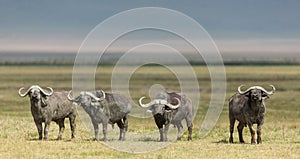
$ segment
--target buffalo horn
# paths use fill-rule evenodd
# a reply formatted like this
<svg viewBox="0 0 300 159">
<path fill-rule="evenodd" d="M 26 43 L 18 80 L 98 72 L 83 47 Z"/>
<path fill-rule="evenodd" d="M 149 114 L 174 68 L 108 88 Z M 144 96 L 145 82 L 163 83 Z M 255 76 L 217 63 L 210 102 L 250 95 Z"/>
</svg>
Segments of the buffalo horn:
<svg viewBox="0 0 300 159">
<path fill-rule="evenodd" d="M 34 85 L 29 88 L 27 90 L 23 95 L 21 92 L 23 89 L 24 91 L 24 87 L 20 88 L 18 92 L 19 96 L 24 97 L 27 95 L 28 95 L 29 91 L 34 88 L 36 88 L 40 90 L 43 94 L 49 96 L 53 94 L 53 89 L 50 87 L 46 87 L 49 89 L 50 89 L 51 92 L 49 93 L 45 92 L 41 87 L 37 85 Z"/>
<path fill-rule="evenodd" d="M 238 91 L 240 94 L 244 94 L 253 89 L 257 89 L 261 90 L 269 95 L 272 95 L 275 91 L 276 90 L 274 86 L 275 85 L 269 85 L 272 87 L 272 91 L 268 91 L 262 87 L 260 86 L 253 86 L 249 88 L 245 91 L 241 91 L 241 87 L 245 86 L 243 85 L 242 85 L 238 87 Z"/>
<path fill-rule="evenodd" d="M 85 92 L 86 95 L 88 95 L 97 101 L 101 101 L 101 98 L 96 97 L 93 93 L 89 92 Z"/>
<path fill-rule="evenodd" d="M 144 104 L 143 105 L 142 100 L 147 97 L 144 96 L 140 98 L 139 101 L 139 105 L 144 108 L 150 107 L 153 103 L 154 102 L 146 103 L 148 104 Z"/>
<path fill-rule="evenodd" d="M 101 101 L 105 99 L 106 98 L 106 94 L 103 90 L 99 90 L 101 91 L 103 96 L 100 98 L 99 97 L 100 100 L 98 101 Z"/>
<path fill-rule="evenodd" d="M 71 94 L 72 90 L 70 90 L 67 97 L 69 99 L 67 100 L 73 101 L 74 99 L 75 98 L 71 97 Z"/>
<path fill-rule="evenodd" d="M 175 98 L 178 102 L 178 104 L 176 105 L 170 104 L 172 103 L 167 102 L 166 105 L 172 109 L 177 109 L 181 104 L 180 100 L 179 99 L 175 97 Z"/>
</svg>

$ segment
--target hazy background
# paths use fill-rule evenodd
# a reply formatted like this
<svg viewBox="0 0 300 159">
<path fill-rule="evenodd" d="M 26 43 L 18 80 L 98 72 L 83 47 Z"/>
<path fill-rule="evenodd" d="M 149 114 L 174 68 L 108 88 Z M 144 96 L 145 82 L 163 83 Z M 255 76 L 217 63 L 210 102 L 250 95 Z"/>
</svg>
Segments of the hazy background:
<svg viewBox="0 0 300 159">
<path fill-rule="evenodd" d="M 232 61 L 240 61 L 244 62 L 255 61 L 266 61 L 290 63 L 299 63 L 300 53 L 300 26 L 299 15 L 300 2 L 296 0 L 282 1 L 265 0 L 263 1 L 240 1 L 236 0 L 222 1 L 188 1 L 188 2 L 169 0 L 157 1 L 135 0 L 127 1 L 124 3 L 115 0 L 102 2 L 98 1 L 57 1 L 59 0 L 50 1 L 0 0 L 0 50 L 1 64 L 18 63 L 27 63 L 30 61 L 38 63 L 49 62 L 56 64 L 63 62 L 68 63 L 73 61 L 81 43 L 89 32 L 98 24 L 107 18 L 117 13 L 138 7 L 163 7 L 179 11 L 193 18 L 205 28 L 215 41 L 223 57 L 225 62 Z M 149 33 L 145 32 L 138 36 L 133 37 L 129 40 L 147 40 L 142 37 L 163 39 L 163 36 L 153 37 Z M 109 53 L 123 53 L 121 48 L 131 44 L 124 42 L 109 51 Z M 119 55 L 115 54 L 113 55 L 106 55 L 108 59 L 117 59 Z M 150 49 L 147 53 L 151 53 Z"/>
</svg>

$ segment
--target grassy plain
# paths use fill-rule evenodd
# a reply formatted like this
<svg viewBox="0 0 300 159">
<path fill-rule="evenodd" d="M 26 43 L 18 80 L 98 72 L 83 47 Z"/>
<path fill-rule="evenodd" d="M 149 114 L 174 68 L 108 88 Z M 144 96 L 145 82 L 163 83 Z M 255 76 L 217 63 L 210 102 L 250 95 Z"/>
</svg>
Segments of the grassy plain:
<svg viewBox="0 0 300 159">
<path fill-rule="evenodd" d="M 227 84 L 227 91 L 226 100 L 221 115 L 215 128 L 204 138 L 199 138 L 198 133 L 209 103 L 210 97 L 210 81 L 209 74 L 206 67 L 202 66 L 196 66 L 193 68 L 197 74 L 198 79 L 201 92 L 201 100 L 194 123 L 194 128 L 193 141 L 186 141 L 187 134 L 185 133 L 183 141 L 177 141 L 162 149 L 145 153 L 137 153 L 121 152 L 113 149 L 100 142 L 92 141 L 93 135 L 86 130 L 79 118 L 77 118 L 77 134 L 76 139 L 70 141 L 70 128 L 66 119 L 66 129 L 63 135 L 63 141 L 55 141 L 58 133 L 58 126 L 54 123 L 51 124 L 48 141 L 37 141 L 37 131 L 30 113 L 29 98 L 20 98 L 17 94 L 17 90 L 21 87 L 29 87 L 30 85 L 37 84 L 44 87 L 50 86 L 57 90 L 70 90 L 72 87 L 72 67 L 64 66 L 0 66 L 0 158 L 300 158 L 300 152 L 300 66 L 230 66 L 226 67 Z M 250 136 L 248 128 L 244 128 L 244 137 L 247 144 L 229 144 L 228 141 L 229 134 L 228 107 L 227 99 L 234 93 L 240 84 L 244 84 L 248 86 L 255 85 L 261 85 L 269 89 L 267 86 L 271 84 L 275 85 L 277 89 L 276 93 L 270 99 L 266 101 L 267 109 L 267 113 L 262 136 L 263 144 L 259 145 L 250 145 Z M 174 75 L 168 70 L 162 67 L 153 67 L 150 66 L 139 68 L 131 78 L 130 83 L 130 94 L 135 103 L 139 97 L 148 93 L 148 88 L 157 83 L 164 85 L 169 90 L 178 91 L 179 84 Z M 129 122 L 129 132 L 134 133 L 140 133 L 152 131 L 156 131 L 156 127 L 152 118 L 142 120 L 132 117 Z M 97 69 L 96 80 L 96 86 L 109 92 L 110 90 L 112 67 L 107 66 Z M 238 140 L 237 130 L 235 130 L 234 137 L 236 143 Z M 134 144 L 132 141 L 128 140 L 121 144 Z M 155 138 L 148 141 L 156 143 Z M 159 136 L 157 131 L 155 137 Z"/>
</svg>

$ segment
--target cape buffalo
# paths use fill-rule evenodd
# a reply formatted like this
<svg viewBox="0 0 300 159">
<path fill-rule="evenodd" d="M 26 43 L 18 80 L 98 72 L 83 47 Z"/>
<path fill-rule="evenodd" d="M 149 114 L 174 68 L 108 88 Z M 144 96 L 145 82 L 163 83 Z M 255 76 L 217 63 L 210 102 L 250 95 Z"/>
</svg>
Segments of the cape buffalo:
<svg viewBox="0 0 300 159">
<path fill-rule="evenodd" d="M 95 92 L 91 92 L 85 91 L 80 92 L 79 96 L 73 99 L 70 95 L 71 91 L 69 92 L 68 99 L 82 106 L 82 107 L 90 117 L 94 128 L 95 140 L 99 140 L 99 134 L 98 136 L 99 128 L 99 124 L 102 123 L 103 129 L 103 136 L 102 141 L 107 141 L 107 125 L 116 123 L 120 129 L 120 133 L 119 140 L 125 140 L 125 134 L 128 128 L 128 118 L 132 105 L 131 101 L 126 97 L 122 95 L 118 94 L 114 94 L 106 93 L 100 89 Z"/>
<path fill-rule="evenodd" d="M 71 130 L 72 132 L 71 137 L 74 138 L 75 136 L 75 120 L 77 111 L 75 106 L 67 99 L 68 92 L 53 92 L 53 89 L 50 87 L 46 87 L 51 91 L 49 92 L 36 85 L 33 85 L 22 94 L 21 91 L 25 89 L 20 87 L 18 94 L 22 97 L 29 96 L 31 105 L 31 112 L 38 131 L 40 141 L 43 138 L 42 133 L 43 130 L 42 125 L 43 121 L 45 123 L 44 130 L 44 140 L 47 140 L 50 123 L 51 121 L 55 121 L 59 126 L 59 132 L 58 139 L 60 140 L 65 127 L 64 124 L 64 119 L 69 117 Z"/>
<path fill-rule="evenodd" d="M 188 135 L 188 140 L 192 140 L 192 129 L 193 125 L 192 123 L 193 115 L 192 110 L 193 112 L 192 102 L 186 95 L 178 93 L 173 92 L 171 93 L 165 92 L 161 92 L 156 95 L 155 99 L 150 102 L 151 103 L 143 104 L 142 101 L 145 97 L 141 97 L 139 100 L 139 105 L 142 107 L 149 107 L 149 111 L 151 111 L 154 118 L 156 124 L 159 130 L 160 136 L 160 141 L 166 141 L 168 140 L 167 135 L 170 124 L 174 124 L 178 129 L 178 133 L 177 140 L 181 140 L 181 138 L 183 134 L 182 129 L 183 129 L 182 120 L 185 119 L 187 124 L 189 134 Z"/>
<path fill-rule="evenodd" d="M 249 88 L 245 91 L 241 91 L 241 87 L 244 85 L 242 85 L 238 87 L 238 93 L 235 94 L 230 98 L 229 103 L 229 108 L 230 130 L 230 135 L 229 142 L 233 144 L 233 135 L 235 119 L 236 120 L 240 121 L 237 127 L 239 135 L 239 141 L 244 144 L 244 140 L 242 134 L 243 128 L 247 126 L 249 127 L 251 135 L 251 144 L 255 144 L 255 132 L 253 128 L 253 124 L 257 124 L 257 142 L 258 144 L 262 143 L 261 136 L 261 126 L 262 126 L 264 122 L 264 118 L 266 111 L 264 100 L 266 99 L 275 92 L 275 88 L 273 85 L 269 85 L 272 87 L 272 91 L 268 91 L 263 88 L 264 87 L 257 86 L 253 86 Z"/>
</svg>

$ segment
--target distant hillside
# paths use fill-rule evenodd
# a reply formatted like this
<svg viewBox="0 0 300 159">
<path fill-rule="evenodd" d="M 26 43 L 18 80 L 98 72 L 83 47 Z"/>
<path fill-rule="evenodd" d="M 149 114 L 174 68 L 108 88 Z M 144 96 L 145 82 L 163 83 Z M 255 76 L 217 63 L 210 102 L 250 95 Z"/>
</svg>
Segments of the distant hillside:
<svg viewBox="0 0 300 159">
<path fill-rule="evenodd" d="M 0 65 L 73 65 L 76 57 L 75 53 L 11 53 L 0 53 Z M 223 60 L 225 65 L 300 65 L 300 54 L 278 54 L 247 54 L 227 53 L 222 54 Z M 182 60 L 177 58 L 173 58 L 172 54 L 144 53 L 139 54 L 135 54 L 129 55 L 131 60 L 126 63 L 133 63 L 138 62 L 142 55 L 145 58 L 154 56 L 158 57 L 164 61 L 169 64 L 182 64 Z M 99 63 L 101 65 L 113 65 L 125 54 L 119 53 L 104 53 Z M 200 54 L 193 53 L 193 54 L 185 53 L 187 54 L 181 54 L 193 65 L 205 65 L 204 61 Z M 84 61 L 94 60 L 95 54 L 87 54 Z"/>
</svg>

